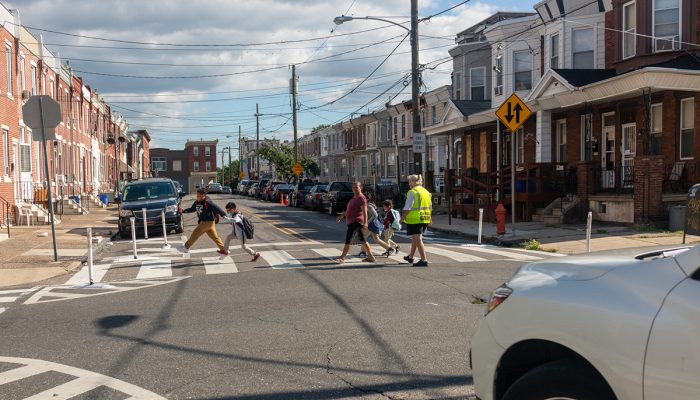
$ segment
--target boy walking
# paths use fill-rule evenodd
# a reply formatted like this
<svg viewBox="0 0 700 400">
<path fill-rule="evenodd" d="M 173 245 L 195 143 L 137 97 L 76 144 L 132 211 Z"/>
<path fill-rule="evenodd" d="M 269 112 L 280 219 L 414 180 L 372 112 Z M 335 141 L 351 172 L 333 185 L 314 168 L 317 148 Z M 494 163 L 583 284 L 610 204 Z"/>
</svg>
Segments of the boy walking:
<svg viewBox="0 0 700 400">
<path fill-rule="evenodd" d="M 230 243 L 233 239 L 239 239 L 241 244 L 241 248 L 253 257 L 251 261 L 256 262 L 260 256 L 260 253 L 253 250 L 246 246 L 246 233 L 243 228 L 243 219 L 241 215 L 237 210 L 237 205 L 233 202 L 226 203 L 226 211 L 228 215 L 224 217 L 227 222 L 231 223 L 233 228 L 231 233 L 225 238 L 224 247 L 227 255 Z"/>
<path fill-rule="evenodd" d="M 218 220 L 219 216 L 225 216 L 225 212 L 217 205 L 208 199 L 204 189 L 197 189 L 197 199 L 190 208 L 184 209 L 179 209 L 180 213 L 189 213 L 196 212 L 198 217 L 198 224 L 190 237 L 185 244 L 178 247 L 181 252 L 188 253 L 191 247 L 202 235 L 207 234 L 217 246 L 219 248 L 218 253 L 221 255 L 226 255 L 229 253 L 224 249 L 224 245 L 216 230 L 215 222 Z"/>
<path fill-rule="evenodd" d="M 399 252 L 400 246 L 392 240 L 395 231 L 401 230 L 400 218 L 401 219 L 399 212 L 393 208 L 394 205 L 392 200 L 384 200 L 383 207 L 385 213 L 384 224 L 384 243 L 386 243 L 387 247 L 385 247 L 387 251 L 381 255 L 388 257 Z"/>
</svg>

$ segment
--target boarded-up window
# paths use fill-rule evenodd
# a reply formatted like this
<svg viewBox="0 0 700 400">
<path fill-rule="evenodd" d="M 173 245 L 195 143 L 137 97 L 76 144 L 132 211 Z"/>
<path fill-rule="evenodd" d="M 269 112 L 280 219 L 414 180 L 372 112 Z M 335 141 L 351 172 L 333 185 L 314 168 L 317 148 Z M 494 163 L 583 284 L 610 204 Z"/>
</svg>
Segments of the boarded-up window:
<svg viewBox="0 0 700 400">
<path fill-rule="evenodd" d="M 480 135 L 480 154 L 479 165 L 480 163 L 479 169 L 481 173 L 488 173 L 488 156 L 489 140 L 489 136 L 487 132 L 482 132 Z"/>
<path fill-rule="evenodd" d="M 473 139 L 472 135 L 468 135 L 466 141 L 466 168 L 472 168 L 474 164 L 473 163 Z"/>
</svg>

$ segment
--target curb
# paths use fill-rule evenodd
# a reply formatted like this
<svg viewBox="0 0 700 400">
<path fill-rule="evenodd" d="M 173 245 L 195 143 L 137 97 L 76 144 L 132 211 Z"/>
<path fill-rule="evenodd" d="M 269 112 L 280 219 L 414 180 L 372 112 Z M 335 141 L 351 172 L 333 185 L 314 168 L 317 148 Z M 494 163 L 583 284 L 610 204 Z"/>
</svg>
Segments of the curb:
<svg viewBox="0 0 700 400">
<path fill-rule="evenodd" d="M 521 238 L 515 238 L 511 239 L 497 236 L 490 236 L 482 235 L 482 242 L 487 243 L 510 247 L 521 243 L 527 239 Z M 446 233 L 466 238 L 474 241 L 478 240 L 478 234 L 469 233 L 452 229 L 447 228 L 435 227 L 434 226 L 429 229 L 436 232 Z"/>
</svg>

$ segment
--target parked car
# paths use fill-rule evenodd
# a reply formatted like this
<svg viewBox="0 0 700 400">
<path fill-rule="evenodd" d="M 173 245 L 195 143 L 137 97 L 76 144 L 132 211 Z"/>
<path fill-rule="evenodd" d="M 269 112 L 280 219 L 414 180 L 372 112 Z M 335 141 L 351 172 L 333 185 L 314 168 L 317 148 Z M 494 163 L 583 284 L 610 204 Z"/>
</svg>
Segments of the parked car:
<svg viewBox="0 0 700 400">
<path fill-rule="evenodd" d="M 222 191 L 223 194 L 231 194 L 233 193 L 231 187 L 227 186 L 223 186 Z"/>
<path fill-rule="evenodd" d="M 116 201 L 119 205 L 119 212 L 118 231 L 121 238 L 131 238 L 131 225 L 130 218 L 134 216 L 137 233 L 143 232 L 144 223 L 148 226 L 149 231 L 162 232 L 161 212 L 165 210 L 166 227 L 167 231 L 174 230 L 177 234 L 184 231 L 183 219 L 178 210 L 183 194 L 177 192 L 176 186 L 172 180 L 163 178 L 150 178 L 127 183 L 124 189 L 122 199 Z M 144 222 L 143 211 L 144 207 L 146 211 L 146 221 Z"/>
<path fill-rule="evenodd" d="M 176 190 L 179 196 L 179 197 L 183 197 L 187 195 L 187 193 L 184 187 L 177 181 L 173 181 L 173 184 L 176 186 Z"/>
<path fill-rule="evenodd" d="M 326 189 L 327 185 L 314 185 L 305 196 L 304 203 L 304 208 L 310 208 L 315 211 L 321 207 L 321 200 L 322 192 Z"/>
<path fill-rule="evenodd" d="M 208 185 L 207 185 L 205 189 L 208 195 L 209 194 L 222 194 L 223 192 L 223 188 L 221 184 L 217 183 L 212 183 Z"/>
<path fill-rule="evenodd" d="M 260 182 L 254 182 L 248 190 L 248 196 L 257 198 L 258 196 Z"/>
<path fill-rule="evenodd" d="M 306 194 L 315 186 L 313 183 L 299 183 L 294 186 L 292 192 L 290 195 L 290 206 L 297 207 L 304 206 Z"/>
<path fill-rule="evenodd" d="M 257 191 L 256 189 L 256 194 L 257 195 L 253 196 L 259 199 L 262 199 L 264 195 L 264 192 L 267 186 L 271 180 L 269 179 L 261 179 L 259 182 L 259 186 Z"/>
<path fill-rule="evenodd" d="M 290 195 L 294 189 L 294 185 L 282 183 L 275 186 L 271 196 L 271 201 L 275 202 L 279 202 L 282 195 Z"/>
<path fill-rule="evenodd" d="M 663 399 L 688 400 L 700 398 L 700 342 L 697 335 L 700 330 L 700 245 L 690 248 L 657 251 L 633 257 L 612 256 L 608 255 L 556 258 L 522 266 L 511 279 L 492 293 L 486 311 L 473 337 L 470 355 L 477 398 L 484 400 L 537 400 L 554 398 L 610 400 Z"/>
<path fill-rule="evenodd" d="M 262 199 L 269 201 L 272 201 L 272 196 L 274 189 L 276 185 L 282 184 L 285 182 L 275 181 L 270 181 L 266 184 L 262 190 Z"/>
<path fill-rule="evenodd" d="M 253 180 L 249 180 L 246 184 L 242 189 L 242 194 L 247 196 L 251 196 L 251 190 L 252 186 L 256 183 L 258 183 L 258 181 Z"/>
<path fill-rule="evenodd" d="M 330 182 L 323 193 L 322 191 L 321 200 L 321 206 L 319 210 L 322 212 L 327 211 L 331 215 L 336 215 L 340 211 L 344 211 L 346 208 L 349 201 L 354 195 L 352 190 L 353 182 L 345 181 Z"/>
<path fill-rule="evenodd" d="M 245 187 L 246 187 L 249 180 L 241 180 L 236 187 L 236 190 L 235 190 L 237 194 L 244 194 L 243 189 Z"/>
</svg>

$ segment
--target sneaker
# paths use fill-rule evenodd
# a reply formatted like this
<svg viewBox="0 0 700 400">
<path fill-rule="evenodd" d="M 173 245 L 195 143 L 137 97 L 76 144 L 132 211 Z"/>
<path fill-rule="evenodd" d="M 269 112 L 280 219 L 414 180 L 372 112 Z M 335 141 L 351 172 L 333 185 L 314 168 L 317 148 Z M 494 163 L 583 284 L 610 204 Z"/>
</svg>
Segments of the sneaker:
<svg viewBox="0 0 700 400">
<path fill-rule="evenodd" d="M 255 252 L 257 253 L 253 256 L 252 261 L 254 262 L 258 260 L 261 255 L 259 252 Z"/>
<path fill-rule="evenodd" d="M 424 260 L 420 260 L 419 262 L 413 264 L 413 267 L 428 267 L 428 261 Z"/>
<path fill-rule="evenodd" d="M 390 248 L 385 252 L 390 256 L 396 253 L 395 249 L 391 248 Z"/>
<path fill-rule="evenodd" d="M 388 257 L 391 255 L 390 251 L 388 250 L 386 251 L 385 252 L 381 254 L 381 256 Z"/>
<path fill-rule="evenodd" d="M 398 245 L 396 245 L 394 249 L 396 254 L 398 254 L 400 249 L 400 246 Z"/>
<path fill-rule="evenodd" d="M 359 258 L 363 258 L 367 257 L 367 256 L 366 252 L 363 251 L 359 253 L 358 256 Z"/>
<path fill-rule="evenodd" d="M 189 249 L 183 244 L 177 246 L 177 250 L 182 253 L 189 253 Z"/>
<path fill-rule="evenodd" d="M 225 250 L 218 250 L 217 253 L 224 257 L 229 255 L 229 252 Z"/>
<path fill-rule="evenodd" d="M 414 262 L 414 258 L 407 255 L 408 256 L 404 256 L 403 259 L 409 263 L 413 264 Z"/>
</svg>

